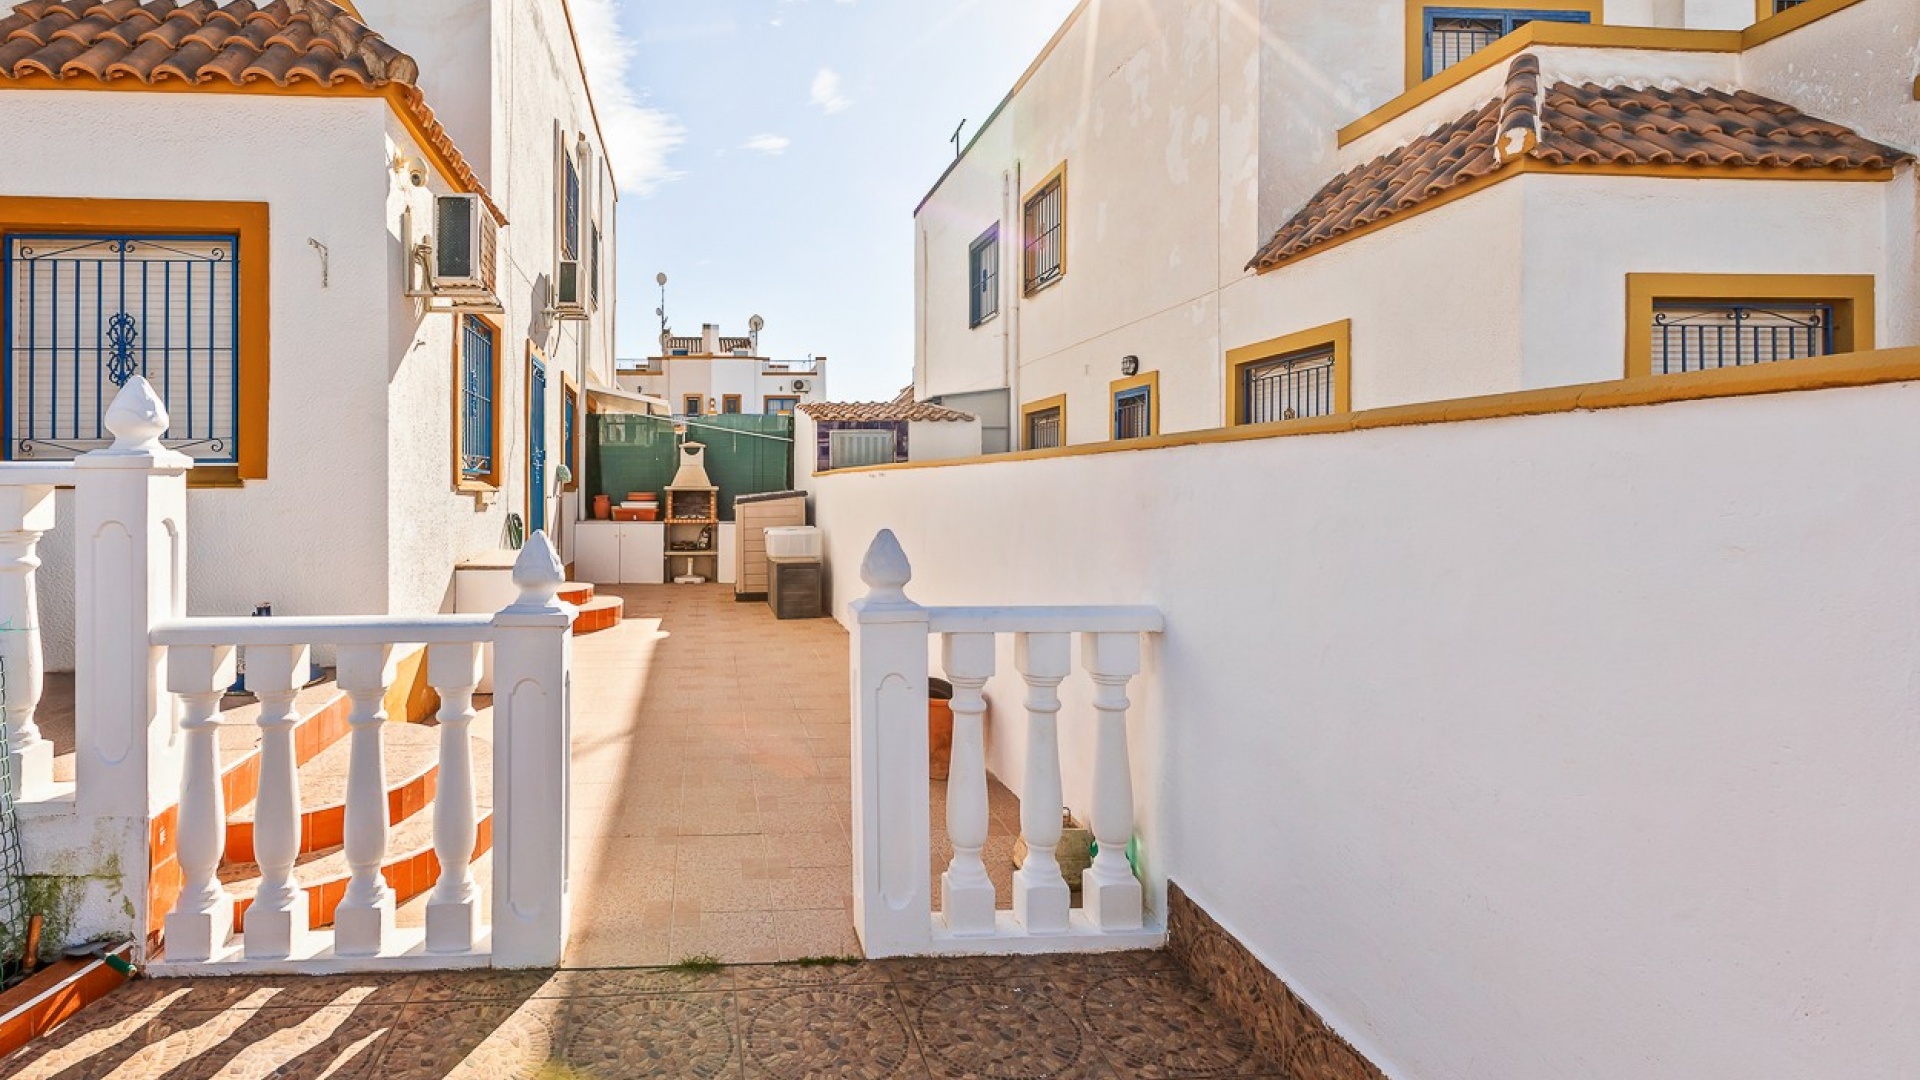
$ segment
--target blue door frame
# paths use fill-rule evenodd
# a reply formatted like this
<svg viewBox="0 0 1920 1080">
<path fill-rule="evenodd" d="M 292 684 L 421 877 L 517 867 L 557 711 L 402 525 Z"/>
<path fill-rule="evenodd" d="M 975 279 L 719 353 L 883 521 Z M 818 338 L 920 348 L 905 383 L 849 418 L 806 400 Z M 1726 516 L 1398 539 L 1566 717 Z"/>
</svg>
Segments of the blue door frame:
<svg viewBox="0 0 1920 1080">
<path fill-rule="evenodd" d="M 547 375 L 545 364 L 537 354 L 530 357 L 529 384 L 529 494 L 528 535 L 547 529 L 546 407 Z"/>
</svg>

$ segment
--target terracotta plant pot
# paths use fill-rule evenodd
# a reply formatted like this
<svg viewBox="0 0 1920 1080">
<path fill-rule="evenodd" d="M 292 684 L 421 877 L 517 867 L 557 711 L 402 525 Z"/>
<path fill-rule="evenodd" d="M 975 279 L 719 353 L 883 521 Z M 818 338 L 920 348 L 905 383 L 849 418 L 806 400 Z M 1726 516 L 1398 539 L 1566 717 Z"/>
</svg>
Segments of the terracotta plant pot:
<svg viewBox="0 0 1920 1080">
<path fill-rule="evenodd" d="M 607 520 L 610 515 L 610 495 L 594 495 L 592 501 L 592 517 L 597 520 Z"/>
<path fill-rule="evenodd" d="M 953 732 L 953 716 L 950 703 L 952 692 L 951 685 L 943 680 L 931 679 L 929 683 L 929 706 L 928 715 L 929 737 L 929 774 L 931 779 L 942 781 L 949 779 Z"/>
</svg>

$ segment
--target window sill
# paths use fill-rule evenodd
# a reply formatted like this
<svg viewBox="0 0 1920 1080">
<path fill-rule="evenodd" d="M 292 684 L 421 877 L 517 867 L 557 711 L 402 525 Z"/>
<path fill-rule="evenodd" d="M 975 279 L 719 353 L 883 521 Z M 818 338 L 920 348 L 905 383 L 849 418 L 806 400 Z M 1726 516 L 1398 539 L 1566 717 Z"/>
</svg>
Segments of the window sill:
<svg viewBox="0 0 1920 1080">
<path fill-rule="evenodd" d="M 246 486 L 247 479 L 242 477 L 237 466 L 198 466 L 187 473 L 189 489 L 237 489 Z"/>
<path fill-rule="evenodd" d="M 969 325 L 969 329 L 977 329 L 987 325 L 997 320 L 999 312 L 996 312 L 976 321 L 971 321 Z"/>
<path fill-rule="evenodd" d="M 1056 286 L 1064 280 L 1064 274 L 1062 274 L 1043 282 L 1028 285 L 1025 290 L 1024 297 L 1031 298 Z"/>
<path fill-rule="evenodd" d="M 497 494 L 500 490 L 499 484 L 488 481 L 473 479 L 461 479 L 455 483 L 455 491 L 464 494 Z"/>
</svg>

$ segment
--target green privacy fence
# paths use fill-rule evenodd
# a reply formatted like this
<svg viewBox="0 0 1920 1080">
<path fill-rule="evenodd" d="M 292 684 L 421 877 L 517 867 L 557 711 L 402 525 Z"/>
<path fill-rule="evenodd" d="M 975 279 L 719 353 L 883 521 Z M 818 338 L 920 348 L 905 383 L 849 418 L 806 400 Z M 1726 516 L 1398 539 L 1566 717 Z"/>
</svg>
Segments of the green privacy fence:
<svg viewBox="0 0 1920 1080">
<path fill-rule="evenodd" d="M 721 520 L 733 521 L 733 501 L 736 496 L 791 489 L 793 421 L 790 416 L 742 415 L 707 416 L 679 421 L 687 426 L 685 440 L 706 445 L 705 467 L 712 482 L 720 489 Z M 678 471 L 679 459 L 674 419 L 666 417 L 620 414 L 596 414 L 587 428 L 585 484 L 589 495 L 607 494 L 616 506 L 629 492 L 662 492 Z"/>
</svg>

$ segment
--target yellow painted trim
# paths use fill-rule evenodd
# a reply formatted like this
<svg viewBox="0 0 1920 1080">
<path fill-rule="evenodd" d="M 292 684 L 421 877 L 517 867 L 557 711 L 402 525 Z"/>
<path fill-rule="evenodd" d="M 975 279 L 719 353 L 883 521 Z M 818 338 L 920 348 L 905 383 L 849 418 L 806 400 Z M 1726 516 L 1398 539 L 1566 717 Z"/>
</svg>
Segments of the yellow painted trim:
<svg viewBox="0 0 1920 1080">
<path fill-rule="evenodd" d="M 1051 397 L 1030 402 L 1022 406 L 1019 436 L 1019 443 L 1025 449 L 1030 440 L 1030 419 L 1033 415 L 1055 409 L 1059 409 L 1061 420 L 1061 429 L 1060 436 L 1062 447 L 1068 444 L 1068 429 L 1067 397 L 1064 393 Z"/>
<path fill-rule="evenodd" d="M 1016 82 L 979 126 L 960 153 L 947 167 L 915 208 L 916 217 L 931 199 L 1011 102 L 1026 86 L 1092 4 L 1092 0 L 1080 0 Z"/>
<path fill-rule="evenodd" d="M 1537 22 L 1528 24 L 1429 80 L 1412 85 L 1407 91 L 1338 130 L 1338 144 L 1344 147 L 1480 74 L 1535 46 L 1610 48 L 1658 51 L 1739 52 L 1743 45 L 1740 31 L 1717 31 Z"/>
<path fill-rule="evenodd" d="M 263 202 L 116 200 L 0 196 L 0 237 L 11 231 L 113 231 L 134 234 L 179 233 L 233 233 L 239 237 L 240 281 L 238 465 L 197 468 L 188 475 L 193 486 L 223 487 L 268 477 L 271 358 L 271 233 L 269 204 Z M 10 387 L 0 386 L 0 410 L 8 409 Z"/>
<path fill-rule="evenodd" d="M 1835 349 L 1839 355 L 1871 351 L 1875 343 L 1875 279 L 1873 275 L 1745 275 L 1636 273 L 1627 275 L 1627 322 L 1625 372 L 1628 378 L 1652 378 L 1652 346 L 1654 307 L 1658 301 L 1704 301 L 1738 299 L 1816 301 L 1835 304 Z M 1799 367 L 1812 361 L 1792 361 L 1790 366 Z M 1664 374 L 1661 379 L 1680 378 Z"/>
<path fill-rule="evenodd" d="M 1240 418 L 1245 410 L 1242 370 L 1247 366 L 1300 353 L 1332 347 L 1334 358 L 1335 415 L 1351 412 L 1351 319 L 1336 322 L 1229 350 L 1226 354 L 1225 373 L 1225 427 L 1246 426 Z M 1284 423 L 1300 423 L 1317 419 L 1310 417 Z"/>
<path fill-rule="evenodd" d="M 501 485 L 501 450 L 505 443 L 502 425 L 504 366 L 501 353 L 504 331 L 502 321 L 488 314 L 462 312 L 454 319 L 452 334 L 451 458 L 453 489 L 462 493 L 496 493 Z M 463 321 L 469 313 L 491 329 L 494 345 L 493 384 L 492 388 L 494 445 L 492 468 L 485 479 L 465 477 L 462 462 L 462 449 L 464 428 Z"/>
<path fill-rule="evenodd" d="M 399 657 L 395 663 L 395 676 L 383 698 L 383 706 L 390 721 L 416 723 L 435 717 L 440 704 L 439 697 L 427 681 L 427 649 L 417 648 Z"/>
<path fill-rule="evenodd" d="M 1405 85 L 1410 90 L 1425 81 L 1425 17 L 1428 10 L 1434 8 L 1468 7 L 1493 11 L 1534 10 L 1543 11 L 1578 11 L 1588 14 L 1593 26 L 1604 25 L 1603 0 L 1529 0 L 1507 3 L 1474 3 L 1470 0 L 1406 0 Z M 1489 46 L 1486 52 L 1499 48 L 1505 43 L 1504 39 Z M 1507 37 L 1516 37 L 1528 27 L 1523 27 Z M 1486 70 L 1482 64 L 1476 70 Z"/>
<path fill-rule="evenodd" d="M 1030 188 L 1022 199 L 1021 241 L 1021 277 L 1024 296 L 1031 297 L 1059 283 L 1068 274 L 1068 242 L 1069 238 L 1067 164 L 1063 162 Z M 1059 185 L 1059 225 L 1060 271 L 1054 278 L 1043 284 L 1033 284 L 1029 261 L 1030 257 L 1032 210 L 1034 202 L 1046 189 L 1057 181 Z"/>
<path fill-rule="evenodd" d="M 1800 181 L 1840 183 L 1885 182 L 1894 178 L 1895 170 L 1889 168 L 1844 170 L 1676 165 L 1558 165 L 1531 158 L 1521 158 L 1508 162 L 1495 172 L 1468 181 L 1401 212 L 1377 220 L 1306 249 L 1272 265 L 1257 268 L 1257 275 L 1272 272 L 1443 206 L 1520 175 L 1607 176 L 1699 180 Z"/>
<path fill-rule="evenodd" d="M 683 414 L 689 416 L 704 416 L 704 409 L 705 395 L 682 393 Z M 691 401 L 695 406 L 692 410 L 684 408 Z"/>
<path fill-rule="evenodd" d="M 1820 20 L 1855 4 L 1861 0 L 1808 0 L 1804 3 L 1777 14 L 1766 14 L 1742 33 L 1743 48 L 1750 48 L 1767 42 Z M 1759 0 L 1759 13 L 1767 11 L 1767 0 Z"/>
<path fill-rule="evenodd" d="M 1117 439 L 1117 397 L 1122 393 L 1146 386 L 1150 391 L 1149 437 L 1160 434 L 1161 395 L 1158 369 L 1130 377 L 1115 380 L 1110 383 L 1109 402 L 1109 439 Z"/>
<path fill-rule="evenodd" d="M 721 414 L 725 415 L 730 413 L 735 414 L 741 413 L 743 405 L 742 395 L 736 394 L 723 394 L 721 402 Z M 729 403 L 733 406 L 731 411 L 728 407 Z"/>
<path fill-rule="evenodd" d="M 1171 448 L 1322 435 L 1365 430 L 1657 405 L 1678 402 L 1845 388 L 1920 381 L 1920 346 L 1826 357 L 1794 362 L 1593 383 L 1367 410 L 1332 417 L 1176 433 L 1151 438 L 936 461 L 911 462 L 836 470 L 835 475 L 985 465 L 1106 454 L 1148 452 Z"/>
</svg>

